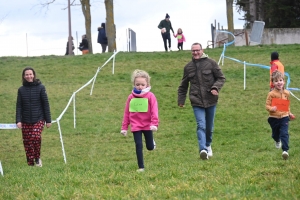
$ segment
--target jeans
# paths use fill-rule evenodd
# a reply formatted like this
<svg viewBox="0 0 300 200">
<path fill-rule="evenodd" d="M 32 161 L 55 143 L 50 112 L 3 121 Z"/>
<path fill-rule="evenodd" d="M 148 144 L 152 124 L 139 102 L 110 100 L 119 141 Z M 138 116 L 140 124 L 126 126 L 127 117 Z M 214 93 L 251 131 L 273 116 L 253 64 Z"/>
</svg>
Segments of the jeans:
<svg viewBox="0 0 300 200">
<path fill-rule="evenodd" d="M 274 141 L 279 142 L 281 139 L 282 146 L 282 150 L 284 151 L 288 151 L 289 149 L 288 142 L 289 144 L 288 124 L 289 126 L 289 117 L 287 117 L 279 118 L 281 119 L 269 117 L 268 119 L 268 123 L 270 124 L 272 131 L 272 139 L 273 137 Z"/>
<path fill-rule="evenodd" d="M 139 131 L 133 132 L 134 139 L 136 147 L 136 154 L 138 163 L 138 167 L 140 168 L 144 168 L 143 151 L 143 147 L 142 134 L 144 134 L 146 144 L 146 148 L 149 150 L 153 150 L 154 148 L 153 136 L 153 132 L 150 130 L 146 130 L 148 131 L 142 130 L 144 131 Z"/>
<path fill-rule="evenodd" d="M 199 150 L 206 150 L 207 152 L 207 148 L 206 147 L 210 146 L 212 142 L 213 131 L 214 125 L 214 118 L 216 109 L 216 105 L 206 108 L 204 108 L 196 106 L 193 106 L 194 114 L 196 119 L 197 127 L 197 132 L 196 130 L 198 140 Z"/>
<path fill-rule="evenodd" d="M 168 51 L 167 45 L 167 41 L 168 39 L 169 49 L 171 46 L 171 41 L 170 32 L 168 33 L 161 33 L 164 43 L 165 51 Z"/>
</svg>

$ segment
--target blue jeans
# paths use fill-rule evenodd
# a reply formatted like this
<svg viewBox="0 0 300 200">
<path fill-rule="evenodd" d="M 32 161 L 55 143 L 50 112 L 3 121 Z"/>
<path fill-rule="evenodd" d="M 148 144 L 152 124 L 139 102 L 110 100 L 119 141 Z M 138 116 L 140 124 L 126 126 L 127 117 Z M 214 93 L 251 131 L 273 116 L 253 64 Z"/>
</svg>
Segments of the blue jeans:
<svg viewBox="0 0 300 200">
<path fill-rule="evenodd" d="M 282 146 L 282 150 L 284 151 L 288 151 L 289 149 L 288 142 L 289 144 L 288 124 L 289 126 L 289 117 L 287 117 L 279 118 L 281 119 L 269 117 L 268 119 L 268 123 L 270 124 L 272 131 L 272 139 L 273 137 L 274 141 L 279 142 L 281 139 Z"/>
<path fill-rule="evenodd" d="M 216 105 L 206 108 L 199 107 L 195 106 L 193 106 L 194 114 L 196 119 L 197 127 L 197 132 L 196 130 L 198 140 L 199 150 L 207 150 L 206 146 L 207 147 L 211 145 L 213 133 L 214 124 L 214 120 L 216 108 Z"/>
<path fill-rule="evenodd" d="M 140 168 L 144 168 L 143 151 L 143 147 L 142 134 L 144 134 L 146 144 L 146 148 L 149 150 L 153 150 L 154 149 L 153 136 L 153 132 L 150 130 L 143 130 L 139 131 L 133 132 L 134 139 L 136 147 L 136 154 L 138 163 L 138 167 Z"/>
</svg>

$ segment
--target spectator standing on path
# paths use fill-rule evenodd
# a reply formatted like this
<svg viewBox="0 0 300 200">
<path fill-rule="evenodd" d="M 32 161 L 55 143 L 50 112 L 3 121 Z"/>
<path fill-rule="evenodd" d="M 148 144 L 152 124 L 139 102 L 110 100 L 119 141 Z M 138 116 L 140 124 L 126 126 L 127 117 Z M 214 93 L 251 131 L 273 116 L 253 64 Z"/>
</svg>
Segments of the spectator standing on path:
<svg viewBox="0 0 300 200">
<path fill-rule="evenodd" d="M 284 66 L 279 60 L 279 56 L 278 52 L 272 52 L 271 55 L 271 59 L 270 66 L 271 64 L 270 71 L 270 90 L 273 90 L 274 88 L 274 87 L 272 79 L 272 73 L 277 70 L 281 72 L 284 76 Z"/>
<path fill-rule="evenodd" d="M 171 52 L 171 40 L 170 31 L 171 29 L 174 35 L 174 29 L 173 31 L 172 25 L 170 19 L 170 17 L 167 13 L 166 16 L 164 20 L 161 20 L 158 26 L 159 29 L 161 29 L 161 34 L 163 39 L 165 50 L 166 51 L 168 51 L 168 47 Z M 168 46 L 167 45 L 167 40 L 168 42 Z"/>
<path fill-rule="evenodd" d="M 69 40 L 68 42 L 67 40 L 66 51 L 65 55 L 69 55 Z M 75 49 L 73 41 L 73 37 L 71 37 L 72 43 L 72 53 L 70 55 L 74 55 L 73 49 L 74 50 Z"/>
<path fill-rule="evenodd" d="M 81 52 L 82 50 L 82 55 L 87 54 L 89 53 L 89 49 L 88 42 L 86 35 L 82 35 L 82 43 L 81 41 L 79 48 Z"/>
<path fill-rule="evenodd" d="M 100 43 L 102 48 L 102 52 L 103 54 L 106 50 L 108 43 L 106 34 L 105 23 L 102 23 L 100 28 L 99 26 L 98 29 L 98 43 Z"/>
<path fill-rule="evenodd" d="M 218 95 L 221 89 L 225 82 L 225 77 L 222 72 L 220 68 L 216 62 L 208 57 L 203 51 L 202 47 L 200 43 L 194 43 L 191 48 L 192 54 L 192 60 L 184 68 L 183 76 L 181 82 L 180 86 L 178 88 L 178 104 L 181 108 L 184 106 L 188 89 L 189 87 L 189 97 L 194 113 L 196 119 L 197 127 L 197 135 L 199 148 L 200 158 L 204 160 L 209 159 L 213 154 L 211 145 L 212 141 L 213 132 L 214 124 L 214 120 L 218 99 Z"/>
<path fill-rule="evenodd" d="M 26 154 L 27 162 L 28 166 L 35 166 L 42 167 L 42 162 L 40 158 L 41 142 L 42 139 L 41 136 L 45 123 L 48 129 L 51 125 L 51 119 L 50 108 L 48 99 L 45 87 L 38 78 L 36 80 L 36 74 L 33 68 L 27 66 L 22 73 L 22 85 L 18 90 L 16 108 L 16 123 L 18 128 L 22 129 L 22 134 L 23 142 Z"/>
</svg>

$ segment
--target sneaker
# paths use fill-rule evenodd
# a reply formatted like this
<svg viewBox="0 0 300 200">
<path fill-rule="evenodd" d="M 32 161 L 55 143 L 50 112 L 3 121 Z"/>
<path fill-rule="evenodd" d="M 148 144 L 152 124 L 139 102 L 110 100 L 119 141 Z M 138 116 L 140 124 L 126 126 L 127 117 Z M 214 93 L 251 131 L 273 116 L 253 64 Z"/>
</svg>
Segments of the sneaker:
<svg viewBox="0 0 300 200">
<path fill-rule="evenodd" d="M 156 149 L 156 143 L 154 139 L 153 138 L 153 143 L 154 147 L 153 150 Z"/>
<path fill-rule="evenodd" d="M 136 171 L 139 172 L 144 172 L 144 168 L 140 168 Z"/>
<path fill-rule="evenodd" d="M 201 150 L 200 153 L 200 158 L 203 160 L 207 160 L 208 158 L 208 154 L 206 150 Z"/>
<path fill-rule="evenodd" d="M 169 51 L 172 51 L 171 48 L 172 47 L 169 47 Z"/>
<path fill-rule="evenodd" d="M 288 159 L 289 155 L 287 151 L 283 151 L 282 156 L 283 159 L 286 160 Z"/>
<path fill-rule="evenodd" d="M 282 148 L 281 147 L 281 141 L 277 142 L 275 140 L 275 147 L 278 149 Z"/>
<path fill-rule="evenodd" d="M 208 157 L 212 157 L 213 156 L 213 152 L 211 146 L 208 146 L 207 148 L 208 154 L 207 152 L 208 156 Z"/>
<path fill-rule="evenodd" d="M 39 157 L 39 159 L 36 159 L 36 166 L 38 167 L 42 167 L 42 161 Z"/>
</svg>

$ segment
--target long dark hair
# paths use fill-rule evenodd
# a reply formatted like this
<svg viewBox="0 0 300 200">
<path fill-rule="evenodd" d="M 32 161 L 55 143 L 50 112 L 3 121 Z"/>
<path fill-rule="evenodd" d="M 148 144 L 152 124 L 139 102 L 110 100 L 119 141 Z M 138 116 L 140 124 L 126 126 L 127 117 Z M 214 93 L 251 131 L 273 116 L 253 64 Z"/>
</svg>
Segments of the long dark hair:
<svg viewBox="0 0 300 200">
<path fill-rule="evenodd" d="M 25 71 L 30 70 L 32 70 L 34 76 L 33 81 L 34 83 L 37 79 L 36 78 L 36 74 L 34 69 L 31 67 L 25 67 L 27 68 L 23 69 L 22 76 L 22 82 L 23 84 L 27 82 L 25 78 L 24 79 L 25 73 Z"/>
</svg>

